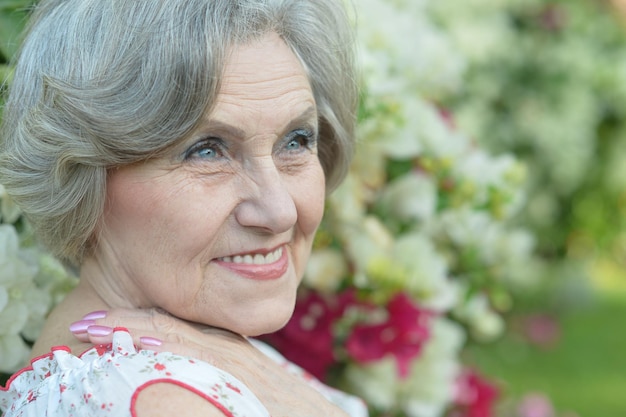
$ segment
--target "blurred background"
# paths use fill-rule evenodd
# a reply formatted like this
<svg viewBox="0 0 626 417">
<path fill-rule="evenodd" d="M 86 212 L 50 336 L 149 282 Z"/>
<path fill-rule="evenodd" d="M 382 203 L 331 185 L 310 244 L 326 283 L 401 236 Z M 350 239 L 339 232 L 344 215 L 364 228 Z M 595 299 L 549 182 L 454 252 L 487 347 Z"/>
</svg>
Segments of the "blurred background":
<svg viewBox="0 0 626 417">
<path fill-rule="evenodd" d="M 626 413 L 626 400 L 622 394 L 626 388 L 626 336 L 621 325 L 626 309 L 624 210 L 626 173 L 624 161 L 626 141 L 624 126 L 626 71 L 624 56 L 625 2 L 570 1 L 486 1 L 483 8 L 471 1 L 463 3 L 469 10 L 476 6 L 481 10 L 461 11 L 459 2 L 436 2 L 443 27 L 469 49 L 470 60 L 465 87 L 447 103 L 453 109 L 460 126 L 495 152 L 512 152 L 528 165 L 527 201 L 517 220 L 532 231 L 537 240 L 536 253 L 545 264 L 539 285 L 527 293 L 518 295 L 514 307 L 507 315 L 507 331 L 496 343 L 471 346 L 466 353 L 484 372 L 499 379 L 507 394 L 522 399 L 528 408 L 536 407 L 537 415 L 618 416 Z"/>
<path fill-rule="evenodd" d="M 330 384 L 359 394 L 371 405 L 372 415 L 430 417 L 623 417 L 626 413 L 626 278 L 626 0 L 354 0 L 353 6 L 362 70 L 363 93 L 359 113 L 359 149 L 347 182 L 330 198 L 294 319 L 283 331 L 267 337 L 284 354 Z M 27 222 L 0 187 L 0 367 L 5 379 L 27 360 L 29 347 L 50 308 L 71 288 L 76 278 L 36 245 Z M 19 46 L 19 35 L 28 17 L 29 0 L 0 0 L 0 78 L 10 84 L 12 59 Z"/>
</svg>

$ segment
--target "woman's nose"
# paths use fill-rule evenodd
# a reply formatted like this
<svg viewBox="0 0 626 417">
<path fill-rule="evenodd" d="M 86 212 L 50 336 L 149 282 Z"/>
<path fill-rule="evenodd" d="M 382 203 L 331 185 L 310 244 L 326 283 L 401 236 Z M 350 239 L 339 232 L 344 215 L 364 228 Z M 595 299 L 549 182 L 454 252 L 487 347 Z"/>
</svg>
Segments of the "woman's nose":
<svg viewBox="0 0 626 417">
<path fill-rule="evenodd" d="M 296 205 L 287 183 L 283 179 L 276 167 L 266 167 L 246 176 L 246 190 L 242 190 L 245 196 L 235 209 L 235 216 L 239 224 L 275 234 L 287 231 L 294 226 L 297 220 L 297 212 Z"/>
</svg>

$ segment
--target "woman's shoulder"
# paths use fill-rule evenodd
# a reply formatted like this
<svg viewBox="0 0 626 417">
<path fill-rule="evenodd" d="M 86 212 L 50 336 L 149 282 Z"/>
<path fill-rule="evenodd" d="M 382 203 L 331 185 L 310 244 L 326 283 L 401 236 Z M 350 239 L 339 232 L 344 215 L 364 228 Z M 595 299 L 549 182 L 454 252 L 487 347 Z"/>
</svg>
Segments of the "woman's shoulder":
<svg viewBox="0 0 626 417">
<path fill-rule="evenodd" d="M 6 387 L 0 387 L 0 409 L 7 417 L 15 415 L 32 416 L 52 415 L 59 416 L 83 415 L 87 411 L 94 416 L 142 416 L 143 410 L 153 415 L 171 415 L 167 410 L 167 405 L 174 406 L 182 401 L 186 401 L 184 408 L 203 407 L 203 415 L 232 416 L 269 416 L 268 412 L 258 399 L 245 385 L 228 373 L 205 362 L 167 352 L 158 352 L 136 349 L 130 336 L 125 329 L 117 328 L 114 333 L 112 345 L 93 347 L 77 357 L 68 347 L 53 347 L 49 353 L 32 360 L 30 366 L 15 374 L 8 382 Z M 185 415 L 182 409 L 177 409 L 177 416 Z"/>
<path fill-rule="evenodd" d="M 285 358 L 280 352 L 265 343 L 255 339 L 249 339 L 252 344 L 258 349 L 275 362 L 282 366 L 287 372 L 303 380 L 310 386 L 316 390 L 330 402 L 338 406 L 352 417 L 368 417 L 368 411 L 366 403 L 360 398 L 326 385 L 304 369 Z"/>
</svg>

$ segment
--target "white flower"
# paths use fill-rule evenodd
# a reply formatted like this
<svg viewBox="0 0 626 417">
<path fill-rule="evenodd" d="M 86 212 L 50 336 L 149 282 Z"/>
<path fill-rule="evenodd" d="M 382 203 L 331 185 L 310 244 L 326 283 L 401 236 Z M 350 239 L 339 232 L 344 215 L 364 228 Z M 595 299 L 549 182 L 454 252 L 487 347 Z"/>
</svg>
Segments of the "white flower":
<svg viewBox="0 0 626 417">
<path fill-rule="evenodd" d="M 378 138 L 381 137 L 389 137 L 393 134 L 388 131 L 383 131 L 387 128 L 380 125 L 384 124 L 370 119 L 363 122 L 359 126 L 357 136 L 363 140 L 358 143 L 357 150 L 350 168 L 350 172 L 353 182 L 349 183 L 354 192 L 359 191 L 361 202 L 368 202 L 372 200 L 372 191 L 384 186 L 386 179 L 386 154 Z M 364 132 L 369 127 L 376 130 L 375 132 Z M 367 123 L 370 121 L 374 123 Z"/>
<path fill-rule="evenodd" d="M 500 229 L 498 234 L 494 239 L 492 251 L 493 255 L 493 264 L 498 265 L 500 272 L 500 278 L 508 285 L 512 288 L 520 289 L 533 287 L 537 285 L 540 277 L 538 260 L 533 257 L 536 244 L 536 239 L 528 230 L 510 228 L 508 229 Z"/>
<path fill-rule="evenodd" d="M 18 236 L 13 225 L 0 225 L 0 354 L 0 371 L 5 372 L 15 371 L 15 367 L 23 365 L 24 359 L 28 357 L 28 349 L 22 338 L 33 340 L 38 336 L 44 319 L 51 305 L 49 294 L 36 286 L 34 279 L 38 271 L 37 259 L 30 250 L 20 248 Z"/>
<path fill-rule="evenodd" d="M 521 229 L 514 229 L 495 219 L 486 212 L 470 210 L 468 207 L 458 210 L 447 210 L 434 219 L 428 226 L 428 234 L 437 240 L 448 239 L 453 247 L 457 250 L 474 252 L 484 269 L 490 271 L 494 278 L 519 288 L 528 287 L 534 284 L 539 277 L 539 273 L 532 273 L 539 267 L 534 258 L 535 239 L 528 231 Z"/>
<path fill-rule="evenodd" d="M 346 252 L 350 260 L 354 265 L 357 270 L 366 271 L 370 260 L 388 252 L 392 246 L 394 241 L 392 234 L 378 218 L 373 216 L 368 216 L 363 218 L 358 222 L 345 225 L 341 236 L 344 243 Z"/>
<path fill-rule="evenodd" d="M 460 366 L 458 354 L 465 340 L 463 329 L 458 325 L 442 317 L 439 317 L 432 322 L 431 337 L 426 344 L 421 355 L 412 365 L 410 375 L 404 385 L 404 409 L 409 417 L 440 417 L 448 404 L 452 401 L 455 391 L 455 383 L 460 371 Z"/>
<path fill-rule="evenodd" d="M 362 182 L 355 175 L 349 174 L 344 181 L 328 198 L 328 204 L 334 219 L 340 223 L 350 224 L 357 223 L 365 214 L 366 208 L 367 192 Z"/>
<path fill-rule="evenodd" d="M 473 336 L 480 341 L 490 341 L 501 335 L 504 330 L 504 322 L 502 318 L 490 308 L 488 298 L 483 294 L 477 294 L 470 299 L 459 305 L 454 311 L 454 316 L 469 324 Z"/>
<path fill-rule="evenodd" d="M 420 106 L 420 111 L 416 120 L 420 124 L 419 139 L 422 143 L 426 154 L 439 159 L 448 160 L 451 164 L 460 160 L 469 154 L 473 146 L 469 139 L 458 131 L 451 129 L 450 125 L 442 116 L 441 112 L 434 106 L 427 102 L 423 101 Z"/>
<path fill-rule="evenodd" d="M 0 220 L 5 223 L 14 223 L 18 219 L 21 214 L 20 209 L 6 193 L 4 186 L 0 183 Z"/>
<path fill-rule="evenodd" d="M 403 222 L 425 222 L 432 218 L 436 210 L 437 198 L 437 187 L 431 177 L 413 172 L 402 176 L 391 182 L 386 186 L 380 198 L 380 202 L 390 216 Z"/>
<path fill-rule="evenodd" d="M 367 119 L 360 123 L 358 130 L 359 137 L 367 141 L 359 146 L 357 153 L 357 164 L 362 157 L 369 158 L 364 166 L 369 168 L 380 167 L 382 162 L 387 162 L 381 158 L 388 157 L 400 159 L 408 159 L 420 155 L 423 147 L 419 140 L 419 127 L 413 126 L 420 121 L 419 109 L 408 114 L 408 103 L 415 104 L 415 100 L 407 100 L 401 105 L 395 104 L 395 113 L 380 114 L 374 119 Z M 359 152 L 365 154 L 359 157 Z M 377 184 L 382 185 L 381 180 Z M 377 100 L 376 96 L 371 99 Z"/>
<path fill-rule="evenodd" d="M 35 277 L 35 282 L 38 287 L 49 293 L 52 300 L 52 304 L 55 305 L 62 301 L 66 294 L 77 285 L 78 281 L 76 271 L 69 270 L 57 259 L 49 254 L 43 253 L 37 253 L 39 272 Z"/>
<path fill-rule="evenodd" d="M 30 353 L 30 349 L 19 335 L 8 335 L 6 336 L 0 336 L 0 372 L 7 373 L 11 373 L 16 371 L 22 367 L 27 361 Z"/>
<path fill-rule="evenodd" d="M 9 335 L 15 335 L 19 334 L 25 325 L 28 319 L 29 313 L 27 306 L 18 300 L 11 300 L 11 298 L 0 312 L 0 338 Z M 16 288 L 12 288 L 12 293 Z"/>
<path fill-rule="evenodd" d="M 304 281 L 306 285 L 323 293 L 333 292 L 337 290 L 343 279 L 346 275 L 348 271 L 345 259 L 342 253 L 336 249 L 327 248 L 314 251 L 311 254 L 307 264 L 304 276 Z"/>
<path fill-rule="evenodd" d="M 462 55 L 456 52 L 452 43 L 445 32 L 438 29 L 427 20 L 423 8 L 410 2 L 393 2 L 381 0 L 359 0 L 357 4 L 358 10 L 358 20 L 357 33 L 363 50 L 379 52 L 388 56 L 387 60 L 379 58 L 369 60 L 363 59 L 366 74 L 376 71 L 378 65 L 384 74 L 406 79 L 413 85 L 417 86 L 423 94 L 432 97 L 459 88 L 465 67 L 465 61 Z M 382 75 L 373 79 L 386 79 Z"/>
<path fill-rule="evenodd" d="M 506 181 L 508 177 L 507 172 L 515 170 L 516 160 L 510 155 L 502 155 L 494 158 L 483 151 L 476 149 L 472 152 L 470 152 L 453 167 L 457 175 L 469 178 L 478 184 L 505 187 L 509 185 Z"/>
<path fill-rule="evenodd" d="M 399 391 L 399 382 L 396 363 L 393 357 L 387 357 L 370 364 L 364 365 L 349 364 L 344 374 L 344 377 L 351 391 L 367 401 L 369 405 L 381 410 L 390 410 L 394 408 L 397 403 L 396 399 Z"/>
<path fill-rule="evenodd" d="M 416 298 L 423 307 L 437 311 L 445 311 L 454 305 L 459 295 L 458 287 L 448 279 L 447 260 L 439 254 L 427 236 L 418 232 L 407 233 L 395 238 L 378 218 L 370 216 L 363 219 L 360 224 L 350 226 L 342 236 L 350 264 L 354 265 L 357 286 L 372 286 L 373 288 L 400 289 L 406 290 L 412 297 Z"/>
<path fill-rule="evenodd" d="M 9 288 L 19 282 L 31 281 L 37 272 L 37 266 L 28 262 L 20 252 L 18 237 L 14 227 L 10 225 L 2 224 L 0 227 L 0 286 L 4 286 Z"/>
<path fill-rule="evenodd" d="M 451 282 L 448 276 L 448 262 L 435 248 L 431 241 L 423 233 L 413 232 L 398 237 L 390 251 L 389 255 L 393 263 L 402 267 L 406 273 L 404 288 L 417 299 L 422 307 L 438 311 L 446 311 L 456 304 L 459 293 L 456 285 Z"/>
<path fill-rule="evenodd" d="M 508 0 L 482 0 L 460 3 L 456 1 L 444 0 L 428 1 L 428 11 L 444 23 L 447 34 L 458 50 L 462 51 L 463 55 L 472 62 L 486 62 L 495 55 L 506 53 L 510 51 L 510 45 L 514 43 L 514 34 L 509 20 L 502 12 L 503 8 Z"/>
</svg>

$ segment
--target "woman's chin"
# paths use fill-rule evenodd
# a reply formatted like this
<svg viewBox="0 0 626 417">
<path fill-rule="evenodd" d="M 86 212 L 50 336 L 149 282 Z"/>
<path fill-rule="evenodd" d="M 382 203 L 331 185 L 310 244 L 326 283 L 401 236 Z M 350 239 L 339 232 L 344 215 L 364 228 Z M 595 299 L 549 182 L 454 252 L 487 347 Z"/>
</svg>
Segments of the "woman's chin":
<svg viewBox="0 0 626 417">
<path fill-rule="evenodd" d="M 255 337 L 275 332 L 283 328 L 287 324 L 289 317 L 284 320 L 277 322 L 260 323 L 254 326 L 247 326 L 241 329 L 240 334 L 247 337 Z"/>
<path fill-rule="evenodd" d="M 292 316 L 293 311 L 290 310 L 288 313 L 282 314 L 276 314 L 269 318 L 265 318 L 265 320 L 252 320 L 246 323 L 241 323 L 235 331 L 243 336 L 250 337 L 255 337 L 275 332 L 283 328 Z"/>
</svg>

